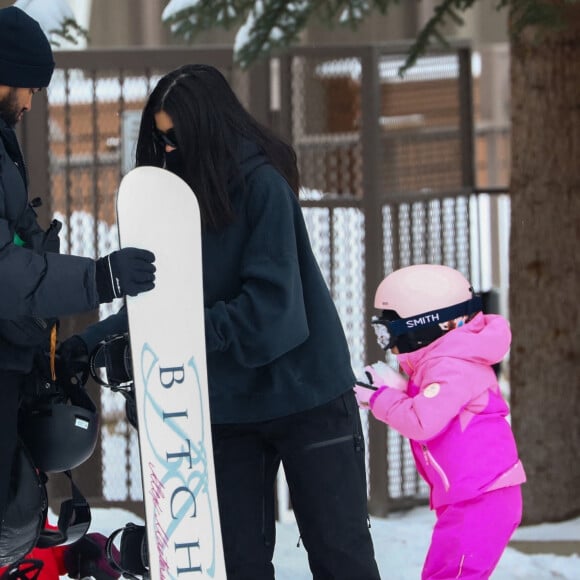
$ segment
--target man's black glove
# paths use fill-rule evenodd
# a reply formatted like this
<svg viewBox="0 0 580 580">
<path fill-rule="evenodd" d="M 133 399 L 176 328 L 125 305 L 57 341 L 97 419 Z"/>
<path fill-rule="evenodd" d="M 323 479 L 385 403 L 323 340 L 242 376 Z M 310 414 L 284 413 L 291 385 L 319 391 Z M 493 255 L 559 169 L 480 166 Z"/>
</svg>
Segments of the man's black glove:
<svg viewBox="0 0 580 580">
<path fill-rule="evenodd" d="M 73 335 L 62 343 L 57 350 L 56 363 L 56 376 L 58 381 L 65 389 L 84 386 L 89 376 L 89 358 L 88 347 L 82 338 L 77 335 Z"/>
<path fill-rule="evenodd" d="M 97 580 L 115 580 L 119 578 L 121 574 L 111 566 L 107 560 L 105 548 L 107 538 L 98 532 L 87 534 L 78 541 L 67 547 L 64 553 L 64 564 L 68 575 L 72 578 L 80 578 L 91 577 Z M 120 555 L 116 547 L 112 545 L 112 550 L 115 561 L 119 561 Z"/>
<path fill-rule="evenodd" d="M 126 295 L 134 296 L 154 288 L 155 274 L 156 269 L 153 263 L 156 258 L 151 251 L 135 248 L 125 248 L 114 252 L 96 261 L 96 283 L 100 303 L 110 302 L 115 298 L 120 298 Z"/>
</svg>

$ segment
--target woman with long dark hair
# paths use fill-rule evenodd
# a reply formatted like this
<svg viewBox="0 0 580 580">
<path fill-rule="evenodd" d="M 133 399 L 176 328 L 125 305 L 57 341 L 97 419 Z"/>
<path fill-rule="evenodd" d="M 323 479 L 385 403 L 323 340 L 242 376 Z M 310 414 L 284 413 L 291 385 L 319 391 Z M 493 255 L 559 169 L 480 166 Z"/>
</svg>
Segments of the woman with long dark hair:
<svg viewBox="0 0 580 580">
<path fill-rule="evenodd" d="M 228 579 L 271 580 L 274 576 L 273 557 L 275 538 L 275 478 L 282 462 L 288 483 L 293 507 L 314 579 L 377 580 L 379 576 L 368 526 L 364 442 L 359 413 L 353 391 L 354 379 L 346 339 L 335 307 L 314 256 L 298 200 L 299 179 L 295 151 L 260 124 L 245 110 L 221 73 L 210 65 L 185 65 L 161 78 L 144 107 L 136 152 L 137 166 L 162 166 L 184 179 L 195 192 L 201 210 L 206 344 L 214 455 L 222 534 Z"/>
</svg>

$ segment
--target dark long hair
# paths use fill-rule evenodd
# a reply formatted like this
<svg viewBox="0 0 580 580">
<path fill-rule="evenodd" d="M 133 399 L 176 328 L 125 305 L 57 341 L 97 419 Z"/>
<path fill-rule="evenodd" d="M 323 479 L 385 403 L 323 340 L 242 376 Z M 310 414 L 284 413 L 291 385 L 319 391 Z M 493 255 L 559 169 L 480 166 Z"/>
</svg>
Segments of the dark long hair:
<svg viewBox="0 0 580 580">
<path fill-rule="evenodd" d="M 215 229 L 233 222 L 234 216 L 228 190 L 228 182 L 241 176 L 239 147 L 242 140 L 248 140 L 256 144 L 269 161 L 284 177 L 298 196 L 299 178 L 295 152 L 292 147 L 277 137 L 248 113 L 238 99 L 225 78 L 216 68 L 208 65 L 195 64 L 182 66 L 161 78 L 149 97 L 142 115 L 136 151 L 137 166 L 150 165 L 161 167 L 165 165 L 165 150 L 153 138 L 156 112 L 164 111 L 173 122 L 178 147 L 175 153 L 180 156 L 179 174 L 192 188 L 198 199 L 203 225 Z"/>
</svg>

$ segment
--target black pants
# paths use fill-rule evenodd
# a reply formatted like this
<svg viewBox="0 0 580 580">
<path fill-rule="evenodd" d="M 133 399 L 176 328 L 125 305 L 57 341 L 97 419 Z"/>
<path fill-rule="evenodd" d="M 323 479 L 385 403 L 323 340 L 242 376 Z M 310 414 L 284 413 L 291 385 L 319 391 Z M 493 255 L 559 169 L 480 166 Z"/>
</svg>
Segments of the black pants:
<svg viewBox="0 0 580 580">
<path fill-rule="evenodd" d="M 23 374 L 4 372 L 0 371 L 0 521 L 2 520 L 8 497 L 12 467 L 17 440 L 17 422 L 19 399 L 20 386 L 23 380 Z"/>
<path fill-rule="evenodd" d="M 281 461 L 284 467 L 293 507 L 303 543 L 308 553 L 309 565 L 315 580 L 376 580 L 380 578 L 375 559 L 368 523 L 364 444 L 358 408 L 353 393 L 349 392 L 332 401 L 312 410 L 257 424 L 213 425 L 213 441 L 220 516 L 228 580 L 270 580 L 274 578 L 273 558 L 275 537 L 275 511 L 274 492 L 276 475 Z"/>
</svg>

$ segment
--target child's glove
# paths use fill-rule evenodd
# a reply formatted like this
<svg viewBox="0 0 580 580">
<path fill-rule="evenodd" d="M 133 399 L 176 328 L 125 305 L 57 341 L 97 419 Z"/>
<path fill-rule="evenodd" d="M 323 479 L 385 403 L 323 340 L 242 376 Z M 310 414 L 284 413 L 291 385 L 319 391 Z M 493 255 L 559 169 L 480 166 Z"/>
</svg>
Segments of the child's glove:
<svg viewBox="0 0 580 580">
<path fill-rule="evenodd" d="M 364 368 L 369 383 L 378 388 L 382 386 L 385 386 L 406 392 L 407 386 L 407 379 L 387 364 L 379 361 Z"/>
<path fill-rule="evenodd" d="M 391 337 L 387 327 L 385 323 L 380 321 L 380 320 L 377 316 L 373 316 L 371 323 L 375 333 L 377 339 L 377 343 L 384 351 L 389 350 L 393 346 L 391 343 Z"/>
<path fill-rule="evenodd" d="M 369 403 L 372 396 L 376 391 L 376 389 L 369 387 L 362 386 L 358 383 L 353 389 L 357 403 L 360 408 L 368 410 L 370 407 Z"/>
<path fill-rule="evenodd" d="M 107 538 L 98 532 L 87 534 L 78 541 L 67 547 L 64 556 L 64 562 L 67 573 L 72 578 L 79 578 L 92 577 L 98 580 L 115 580 L 120 578 L 120 572 L 113 569 L 107 560 L 105 549 Z M 117 559 L 119 554 L 116 547 L 112 546 L 113 553 Z"/>
</svg>

